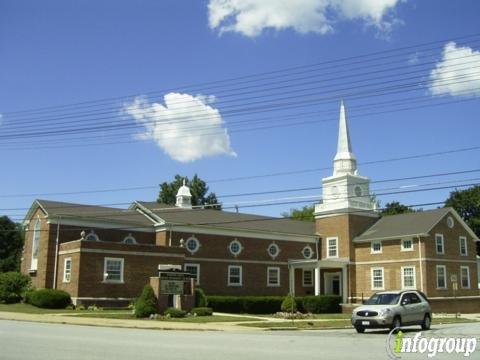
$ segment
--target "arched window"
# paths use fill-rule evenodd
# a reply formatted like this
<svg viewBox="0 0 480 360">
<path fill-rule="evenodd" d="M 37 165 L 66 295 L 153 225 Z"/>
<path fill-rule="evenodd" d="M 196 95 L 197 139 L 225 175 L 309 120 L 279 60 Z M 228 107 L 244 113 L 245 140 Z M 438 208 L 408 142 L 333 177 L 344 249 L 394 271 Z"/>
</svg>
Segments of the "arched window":
<svg viewBox="0 0 480 360">
<path fill-rule="evenodd" d="M 86 235 L 85 240 L 90 241 L 99 241 L 99 238 L 97 234 L 92 230 L 91 230 L 89 234 Z"/>
<path fill-rule="evenodd" d="M 31 270 L 35 270 L 37 269 L 38 261 L 39 247 L 41 231 L 41 223 L 40 219 L 37 219 L 34 225 L 34 229 L 32 239 L 32 255 L 31 266 Z"/>
<path fill-rule="evenodd" d="M 136 244 L 137 242 L 135 238 L 130 234 L 124 238 L 123 241 L 124 244 Z"/>
</svg>

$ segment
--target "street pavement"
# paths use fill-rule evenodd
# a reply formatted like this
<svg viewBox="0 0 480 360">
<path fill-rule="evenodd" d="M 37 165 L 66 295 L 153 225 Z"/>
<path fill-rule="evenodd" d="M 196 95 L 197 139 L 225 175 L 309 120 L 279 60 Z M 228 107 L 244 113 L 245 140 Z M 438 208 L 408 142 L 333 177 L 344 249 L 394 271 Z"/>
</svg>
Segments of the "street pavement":
<svg viewBox="0 0 480 360">
<path fill-rule="evenodd" d="M 49 324 L 20 321 L 0 320 L 0 360 L 57 360 L 108 360 L 157 359 L 224 360 L 273 359 L 277 360 L 338 359 L 387 359 L 385 344 L 388 332 L 384 331 L 371 331 L 364 334 L 357 334 L 353 329 L 343 330 L 299 331 L 228 331 L 199 331 L 134 329 L 58 324 Z M 431 331 L 423 333 L 432 336 L 480 336 L 480 323 L 461 324 L 436 326 Z M 434 358 L 443 359 L 467 359 L 462 354 L 440 354 Z M 402 354 L 402 359 L 428 359 L 427 354 Z M 476 351 L 468 358 L 480 360 L 480 343 Z M 414 335 L 419 330 L 415 328 L 412 332 L 407 331 L 407 335 Z"/>
</svg>

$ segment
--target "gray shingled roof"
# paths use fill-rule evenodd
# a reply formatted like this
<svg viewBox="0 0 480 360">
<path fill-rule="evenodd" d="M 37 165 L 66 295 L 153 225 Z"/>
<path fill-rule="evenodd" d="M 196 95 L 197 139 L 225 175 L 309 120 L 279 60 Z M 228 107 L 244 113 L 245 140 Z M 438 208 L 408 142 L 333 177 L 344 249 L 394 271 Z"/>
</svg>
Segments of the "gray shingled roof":
<svg viewBox="0 0 480 360">
<path fill-rule="evenodd" d="M 270 232 L 300 235 L 315 236 L 315 226 L 314 222 L 302 221 L 248 214 L 207 209 L 183 209 L 168 205 L 151 202 L 144 202 L 138 201 L 137 203 L 146 208 L 167 223 L 189 225 L 200 225 L 233 229 Z"/>
<path fill-rule="evenodd" d="M 35 200 L 47 213 L 49 217 L 69 217 L 91 219 L 108 222 L 135 224 L 143 226 L 151 226 L 154 224 L 149 219 L 135 211 L 116 208 L 91 205 L 87 205 L 45 200 Z"/>
<path fill-rule="evenodd" d="M 429 210 L 420 212 L 386 216 L 381 218 L 372 226 L 362 234 L 354 239 L 355 242 L 359 242 L 384 239 L 400 238 L 406 236 L 427 234 L 432 228 L 438 222 L 448 213 L 453 209 L 449 208 L 439 208 L 441 209 Z"/>
</svg>

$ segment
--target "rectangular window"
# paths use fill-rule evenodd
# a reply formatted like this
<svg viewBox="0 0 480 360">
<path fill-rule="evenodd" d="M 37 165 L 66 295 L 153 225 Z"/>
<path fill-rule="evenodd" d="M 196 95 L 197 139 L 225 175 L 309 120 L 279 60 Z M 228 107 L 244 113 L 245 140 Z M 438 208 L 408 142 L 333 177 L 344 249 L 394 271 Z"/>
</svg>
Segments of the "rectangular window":
<svg viewBox="0 0 480 360">
<path fill-rule="evenodd" d="M 304 268 L 302 276 L 302 285 L 305 287 L 309 287 L 313 286 L 313 270 L 305 270 Z"/>
<path fill-rule="evenodd" d="M 460 237 L 459 237 L 460 255 L 465 256 L 469 255 L 468 254 L 467 243 L 467 238 L 463 236 L 462 236 Z"/>
<path fill-rule="evenodd" d="M 444 239 L 443 234 L 437 234 L 435 235 L 436 253 L 439 254 L 444 254 Z"/>
<path fill-rule="evenodd" d="M 268 267 L 267 270 L 267 286 L 280 286 L 280 268 L 278 267 Z"/>
<path fill-rule="evenodd" d="M 124 258 L 104 258 L 104 281 L 106 282 L 119 283 L 123 283 L 124 278 L 123 274 L 124 266 Z"/>
<path fill-rule="evenodd" d="M 374 254 L 382 253 L 382 243 L 379 241 L 375 241 L 371 243 L 371 253 Z"/>
<path fill-rule="evenodd" d="M 401 251 L 413 251 L 413 240 L 411 239 L 403 239 L 401 242 Z"/>
<path fill-rule="evenodd" d="M 461 287 L 465 289 L 466 289 L 470 288 L 470 284 L 469 267 L 467 266 L 462 266 L 460 267 L 461 277 Z"/>
<path fill-rule="evenodd" d="M 242 286 L 242 266 L 231 265 L 229 266 L 228 267 L 228 286 Z"/>
<path fill-rule="evenodd" d="M 411 266 L 409 267 L 403 267 L 401 268 L 402 276 L 402 289 L 414 289 L 416 288 L 416 284 L 415 267 Z"/>
<path fill-rule="evenodd" d="M 371 271 L 371 276 L 372 290 L 383 290 L 384 288 L 384 269 L 382 268 L 372 268 Z"/>
<path fill-rule="evenodd" d="M 338 239 L 337 237 L 333 237 L 331 238 L 327 238 L 327 257 L 329 258 L 333 258 L 338 257 Z"/>
<path fill-rule="evenodd" d="M 63 282 L 68 283 L 71 281 L 72 259 L 71 261 L 71 258 L 66 258 L 64 261 L 64 269 L 63 278 Z"/>
<path fill-rule="evenodd" d="M 446 275 L 446 266 L 444 265 L 438 265 L 437 264 L 436 269 L 437 289 L 445 289 L 447 288 Z"/>
<path fill-rule="evenodd" d="M 189 273 L 195 276 L 195 284 L 198 285 L 200 284 L 200 265 L 198 264 L 194 264 L 186 263 L 184 266 L 184 271 Z"/>
</svg>

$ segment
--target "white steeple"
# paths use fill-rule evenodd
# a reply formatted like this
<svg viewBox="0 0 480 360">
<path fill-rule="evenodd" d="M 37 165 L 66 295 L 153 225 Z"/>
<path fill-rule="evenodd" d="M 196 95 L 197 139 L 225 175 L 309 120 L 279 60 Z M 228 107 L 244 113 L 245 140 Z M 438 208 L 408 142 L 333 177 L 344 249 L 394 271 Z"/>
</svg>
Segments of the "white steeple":
<svg viewBox="0 0 480 360">
<path fill-rule="evenodd" d="M 340 109 L 338 139 L 337 152 L 334 158 L 334 167 L 333 176 L 322 178 L 323 190 L 322 203 L 315 205 L 315 214 L 317 218 L 337 213 L 354 212 L 360 213 L 365 215 L 372 214 L 375 209 L 375 202 L 372 198 L 370 192 L 370 178 L 359 175 L 357 169 L 357 161 L 352 149 L 346 113 L 344 104 L 342 99 Z"/>
<path fill-rule="evenodd" d="M 337 152 L 334 161 L 334 176 L 342 175 L 347 174 L 356 174 L 357 168 L 357 163 L 356 158 L 352 151 L 349 132 L 348 125 L 345 108 L 343 100 L 342 99 L 340 107 L 339 127 L 338 138 Z"/>
<path fill-rule="evenodd" d="M 191 199 L 192 196 L 190 190 L 188 186 L 186 186 L 185 179 L 183 179 L 183 184 L 179 189 L 176 196 L 176 206 L 182 208 L 187 208 L 191 209 L 192 208 Z"/>
</svg>

